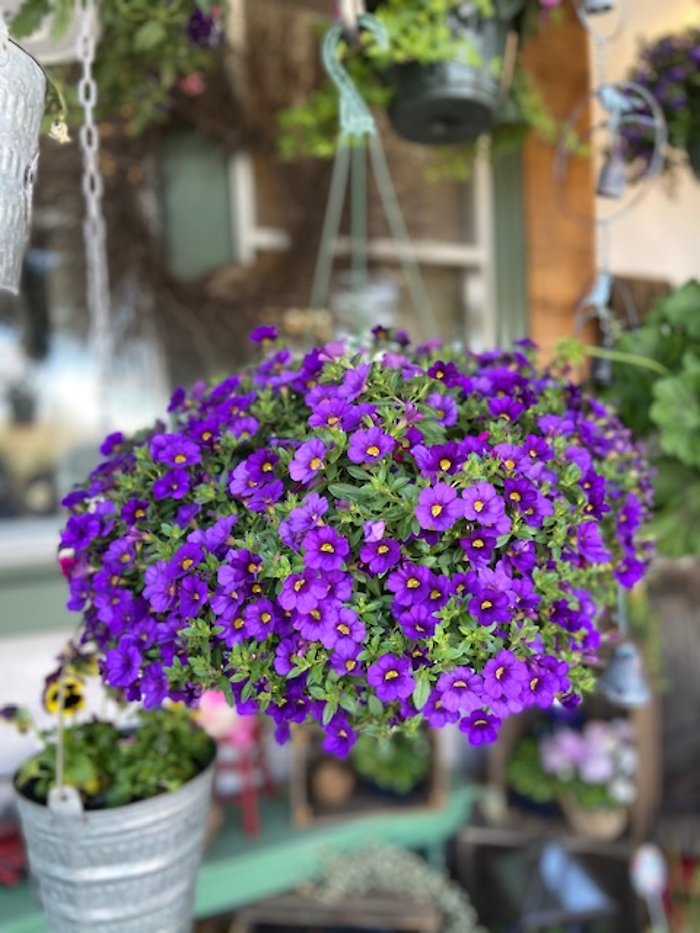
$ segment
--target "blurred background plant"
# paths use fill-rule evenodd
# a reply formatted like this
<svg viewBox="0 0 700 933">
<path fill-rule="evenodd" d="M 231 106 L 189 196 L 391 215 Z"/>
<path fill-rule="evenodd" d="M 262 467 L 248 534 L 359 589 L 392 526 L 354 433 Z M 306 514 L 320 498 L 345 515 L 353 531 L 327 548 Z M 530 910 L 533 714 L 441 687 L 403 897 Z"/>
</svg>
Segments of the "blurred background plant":
<svg viewBox="0 0 700 933">
<path fill-rule="evenodd" d="M 351 753 L 351 760 L 357 773 L 363 778 L 370 781 L 382 790 L 401 795 L 408 795 L 419 787 L 428 777 L 432 761 L 430 736 L 426 730 L 419 730 L 412 734 L 397 733 L 387 738 L 380 739 L 365 735 L 360 736 Z"/>
<path fill-rule="evenodd" d="M 526 736 L 517 747 L 508 765 L 508 780 L 516 792 L 538 803 L 559 801 L 568 796 L 582 809 L 616 809 L 628 806 L 635 799 L 636 791 L 634 780 L 637 768 L 637 754 L 634 736 L 634 725 L 625 719 L 616 719 L 608 721 L 590 719 L 580 729 L 560 725 L 538 737 Z"/>
<path fill-rule="evenodd" d="M 646 440 L 656 470 L 654 527 L 660 554 L 674 558 L 686 555 L 700 555 L 700 282 L 691 281 L 659 301 L 640 327 L 620 333 L 615 350 L 654 360 L 663 367 L 659 371 L 618 362 L 613 363 L 613 378 L 606 395 L 618 405 L 622 419 L 638 437 Z"/>
<path fill-rule="evenodd" d="M 668 129 L 669 142 L 675 158 L 667 159 L 667 169 L 672 170 L 686 157 L 694 173 L 700 178 L 700 27 L 690 27 L 680 32 L 664 36 L 651 44 L 640 48 L 637 61 L 629 74 L 629 79 L 641 85 L 655 97 L 663 111 Z M 634 124 L 622 127 L 626 158 L 632 161 L 639 161 L 642 168 L 648 166 L 653 154 L 654 145 L 653 134 L 645 127 Z"/>
<path fill-rule="evenodd" d="M 97 52 L 95 74 L 100 91 L 100 110 L 104 117 L 120 116 L 134 134 L 167 116 L 173 93 L 177 91 L 188 96 L 199 96 L 206 88 L 206 75 L 216 59 L 214 52 L 222 46 L 224 35 L 223 5 L 209 0 L 97 0 L 102 34 Z M 39 29 L 47 17 L 52 17 L 52 32 L 57 38 L 67 29 L 75 10 L 74 0 L 25 0 L 10 25 L 11 35 L 20 41 Z M 65 90 L 68 103 L 75 108 L 76 100 L 66 68 L 51 69 L 52 78 Z"/>
</svg>

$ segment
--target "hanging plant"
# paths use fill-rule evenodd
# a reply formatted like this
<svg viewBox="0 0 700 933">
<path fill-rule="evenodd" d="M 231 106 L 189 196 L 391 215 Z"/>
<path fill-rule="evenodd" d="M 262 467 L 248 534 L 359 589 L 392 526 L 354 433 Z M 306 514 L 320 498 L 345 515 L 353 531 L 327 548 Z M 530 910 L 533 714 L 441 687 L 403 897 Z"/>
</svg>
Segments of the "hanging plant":
<svg viewBox="0 0 700 933">
<path fill-rule="evenodd" d="M 508 93 L 503 93 L 504 67 L 509 71 L 513 64 L 504 62 L 508 34 L 516 27 L 522 32 L 559 4 L 522 1 L 493 3 L 489 0 L 459 4 L 449 0 L 424 0 L 411 6 L 396 0 L 383 0 L 371 6 L 389 36 L 388 49 L 382 49 L 361 33 L 361 43 L 345 47 L 344 63 L 364 99 L 371 107 L 386 109 L 397 133 L 413 141 L 440 146 L 463 143 L 454 153 L 461 164 L 471 165 L 478 136 L 490 131 L 495 152 L 517 144 L 532 128 L 551 140 L 557 135 L 554 122 L 526 74 L 516 67 L 508 82 Z M 303 104 L 280 113 L 280 151 L 286 159 L 309 155 L 328 158 L 336 151 L 338 116 L 337 93 L 330 82 Z M 443 168 L 450 159 L 439 157 Z"/>
<path fill-rule="evenodd" d="M 261 710 L 274 719 L 283 741 L 293 722 L 318 721 L 326 731 L 326 750 L 347 753 L 360 732 L 383 736 L 396 727 L 416 729 L 422 719 L 437 727 L 455 721 L 474 744 L 495 740 L 502 719 L 527 707 L 572 700 L 594 683 L 587 661 L 601 642 L 600 612 L 616 600 L 618 582 L 630 587 L 642 576 L 651 551 L 642 526 L 649 506 L 649 475 L 640 454 L 610 410 L 553 372 L 537 372 L 525 349 L 474 355 L 432 343 L 411 350 L 404 335 L 376 331 L 377 344 L 357 351 L 335 342 L 298 358 L 274 344 L 275 329 L 259 328 L 253 338 L 268 348 L 259 367 L 174 395 L 170 419 L 130 439 L 112 434 L 101 448 L 107 460 L 64 501 L 72 513 L 60 538 L 71 591 L 69 607 L 83 613 L 82 639 L 98 646 L 104 682 L 154 706 L 169 698 L 194 705 L 205 688 L 223 689 L 244 713 Z"/>
<path fill-rule="evenodd" d="M 100 107 L 104 117 L 121 117 L 133 132 L 140 132 L 152 123 L 163 119 L 170 110 L 173 92 L 178 91 L 190 96 L 202 95 L 206 87 L 207 71 L 215 60 L 224 36 L 223 4 L 205 0 L 96 0 L 101 28 L 94 73 L 100 90 Z M 54 34 L 60 36 L 68 26 L 75 9 L 74 0 L 25 0 L 11 23 L 12 34 L 18 38 L 29 36 L 40 28 L 47 17 L 53 17 Z M 65 72 L 60 69 L 54 73 L 58 82 Z"/>
<path fill-rule="evenodd" d="M 683 154 L 695 176 L 700 178 L 700 27 L 691 27 L 676 34 L 669 34 L 640 49 L 637 60 L 629 75 L 629 79 L 644 87 L 657 100 L 667 122 L 669 143 L 676 155 Z M 654 149 L 653 134 L 643 126 L 632 125 L 621 128 L 627 160 L 638 162 L 644 169 L 650 163 Z M 669 159 L 666 164 L 669 171 L 678 164 L 678 160 Z"/>
</svg>

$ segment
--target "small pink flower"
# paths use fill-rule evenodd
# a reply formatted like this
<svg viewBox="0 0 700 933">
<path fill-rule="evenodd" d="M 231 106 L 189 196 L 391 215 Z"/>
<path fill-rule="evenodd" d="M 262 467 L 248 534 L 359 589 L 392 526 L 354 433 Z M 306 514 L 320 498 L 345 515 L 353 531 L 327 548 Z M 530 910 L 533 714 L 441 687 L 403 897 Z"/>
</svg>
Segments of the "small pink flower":
<svg viewBox="0 0 700 933">
<path fill-rule="evenodd" d="M 185 94 L 192 97 L 201 96 L 206 90 L 206 83 L 202 72 L 194 72 L 180 80 L 177 87 Z"/>
</svg>

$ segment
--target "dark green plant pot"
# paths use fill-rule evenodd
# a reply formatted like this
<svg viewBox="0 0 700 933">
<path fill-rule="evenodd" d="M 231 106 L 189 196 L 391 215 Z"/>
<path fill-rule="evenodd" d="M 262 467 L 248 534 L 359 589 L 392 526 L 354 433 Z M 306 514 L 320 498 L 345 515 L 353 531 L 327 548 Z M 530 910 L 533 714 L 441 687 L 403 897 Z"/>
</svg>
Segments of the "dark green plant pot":
<svg viewBox="0 0 700 933">
<path fill-rule="evenodd" d="M 425 66 L 415 63 L 396 66 L 391 73 L 395 94 L 389 108 L 389 115 L 396 133 L 410 141 L 427 145 L 451 144 L 473 140 L 491 129 L 496 114 L 502 102 L 502 92 L 499 77 L 494 74 L 494 63 L 503 56 L 511 23 L 505 20 L 491 19 L 483 22 L 466 36 L 481 60 L 479 68 L 454 61 Z"/>
<path fill-rule="evenodd" d="M 690 137 L 686 145 L 686 149 L 689 165 L 696 179 L 700 180 L 700 131 Z"/>
</svg>

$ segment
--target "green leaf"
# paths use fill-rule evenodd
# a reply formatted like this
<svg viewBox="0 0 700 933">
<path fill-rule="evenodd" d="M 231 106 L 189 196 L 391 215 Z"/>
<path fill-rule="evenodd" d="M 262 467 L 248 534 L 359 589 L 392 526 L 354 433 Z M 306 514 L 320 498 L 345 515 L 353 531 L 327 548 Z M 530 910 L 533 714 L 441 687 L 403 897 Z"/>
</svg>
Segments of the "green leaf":
<svg viewBox="0 0 700 933">
<path fill-rule="evenodd" d="M 167 36 L 166 30 L 161 23 L 155 20 L 150 20 L 138 29 L 134 37 L 133 42 L 134 50 L 141 52 L 150 51 L 164 41 Z"/>
<path fill-rule="evenodd" d="M 426 677 L 419 677 L 415 688 L 412 697 L 416 709 L 421 710 L 427 702 L 430 694 L 431 689 L 429 681 Z"/>
<path fill-rule="evenodd" d="M 11 22 L 10 31 L 11 35 L 19 39 L 29 36 L 40 28 L 45 17 L 51 13 L 51 0 L 25 0 L 25 1 Z"/>
<path fill-rule="evenodd" d="M 331 494 L 337 499 L 349 501 L 357 501 L 370 495 L 372 495 L 372 491 L 366 487 L 357 486 L 341 483 L 331 483 L 328 488 Z"/>
<path fill-rule="evenodd" d="M 684 329 L 690 336 L 700 339 L 700 282 L 694 280 L 687 283 L 666 297 L 659 303 L 658 310 L 670 324 Z"/>
<path fill-rule="evenodd" d="M 371 715 L 377 717 L 382 717 L 384 708 L 380 700 L 373 694 L 369 694 L 367 700 L 368 709 Z"/>
<path fill-rule="evenodd" d="M 675 456 L 683 463 L 689 466 L 700 467 L 700 358 L 688 352 L 683 359 L 683 371 L 679 374 L 659 381 L 655 384 L 653 394 L 655 399 L 651 409 L 651 416 L 660 429 L 660 444 L 665 452 Z"/>
</svg>

